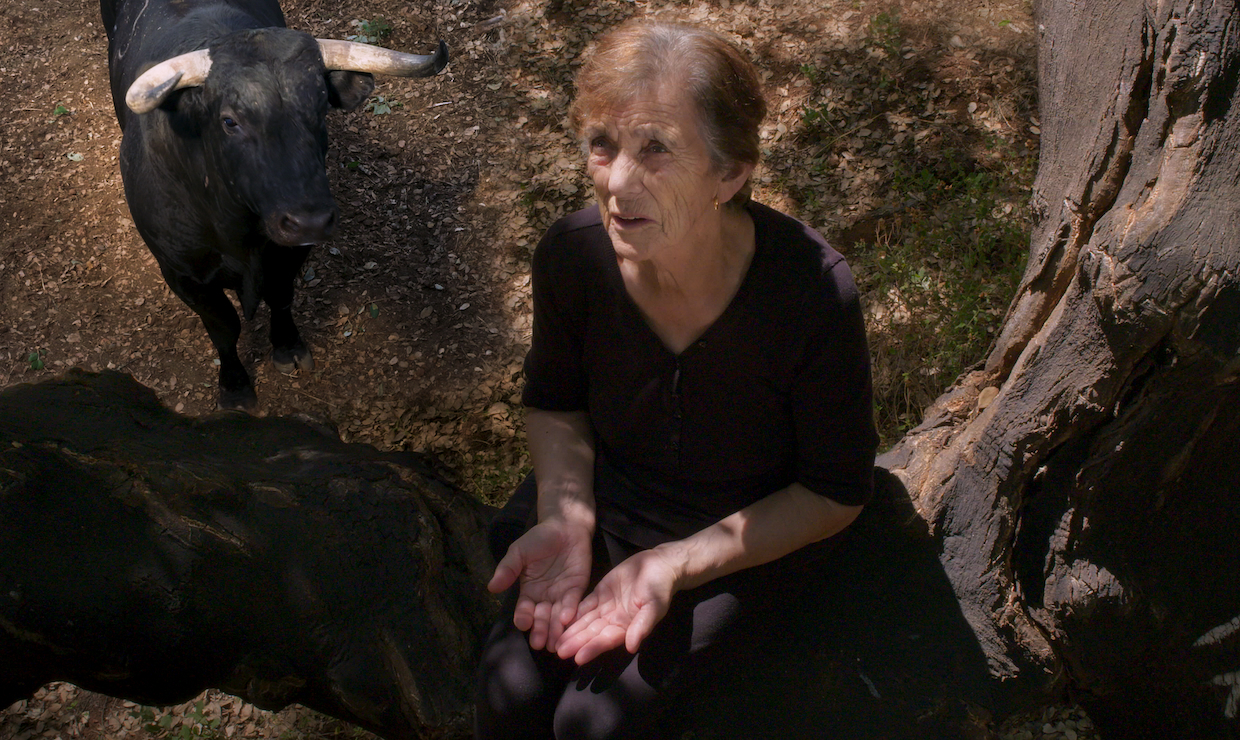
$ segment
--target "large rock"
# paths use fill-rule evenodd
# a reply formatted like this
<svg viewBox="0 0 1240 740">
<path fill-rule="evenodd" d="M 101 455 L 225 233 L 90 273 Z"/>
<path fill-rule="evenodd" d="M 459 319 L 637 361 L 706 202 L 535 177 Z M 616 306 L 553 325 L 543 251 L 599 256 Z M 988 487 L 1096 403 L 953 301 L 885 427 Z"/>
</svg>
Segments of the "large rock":
<svg viewBox="0 0 1240 740">
<path fill-rule="evenodd" d="M 369 446 L 343 443 L 326 427 L 294 419 L 253 417 L 231 411 L 199 419 L 180 416 L 161 406 L 153 392 L 123 374 L 72 372 L 54 381 L 8 388 L 0 398 L 0 707 L 25 697 L 48 681 L 65 680 L 91 690 L 150 704 L 179 703 L 213 686 L 272 710 L 296 702 L 395 739 L 465 736 L 472 716 L 469 687 L 481 636 L 495 617 L 496 605 L 483 586 L 493 566 L 484 541 L 488 508 L 436 478 L 425 460 L 415 455 L 382 453 Z"/>
</svg>

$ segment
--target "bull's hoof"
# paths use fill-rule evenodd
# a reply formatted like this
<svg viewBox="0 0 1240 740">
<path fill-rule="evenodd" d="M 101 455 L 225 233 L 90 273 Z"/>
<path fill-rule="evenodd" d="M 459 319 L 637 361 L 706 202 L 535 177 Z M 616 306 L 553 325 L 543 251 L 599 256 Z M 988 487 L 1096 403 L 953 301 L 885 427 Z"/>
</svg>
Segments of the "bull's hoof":
<svg viewBox="0 0 1240 740">
<path fill-rule="evenodd" d="M 237 410 L 252 414 L 257 413 L 258 403 L 256 392 L 251 385 L 240 389 L 234 390 L 220 389 L 218 401 L 218 408 L 222 410 Z"/>
<path fill-rule="evenodd" d="M 275 367 L 280 373 L 291 374 L 296 370 L 300 370 L 308 372 L 314 370 L 314 360 L 308 347 L 303 344 L 291 348 L 281 349 L 273 349 L 272 360 Z"/>
</svg>

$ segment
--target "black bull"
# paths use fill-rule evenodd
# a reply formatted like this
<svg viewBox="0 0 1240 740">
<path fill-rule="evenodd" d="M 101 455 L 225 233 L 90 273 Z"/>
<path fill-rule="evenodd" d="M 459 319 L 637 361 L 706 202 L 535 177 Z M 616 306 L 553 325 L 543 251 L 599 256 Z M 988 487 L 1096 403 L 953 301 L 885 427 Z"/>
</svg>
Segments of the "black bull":
<svg viewBox="0 0 1240 740">
<path fill-rule="evenodd" d="M 261 300 L 270 306 L 272 361 L 282 372 L 313 369 L 312 355 L 291 316 L 294 281 L 312 245 L 331 237 L 338 216 L 324 167 L 328 141 L 325 117 L 329 107 L 351 110 L 366 100 L 373 89 L 372 72 L 411 76 L 434 75 L 447 64 L 443 42 L 434 56 L 407 55 L 335 41 L 319 42 L 307 34 L 287 29 L 277 0 L 101 0 L 101 11 L 108 35 L 111 89 L 122 136 L 120 166 L 128 204 L 138 231 L 157 260 L 167 284 L 201 319 L 219 356 L 220 407 L 255 409 L 257 400 L 252 381 L 236 350 L 241 323 L 224 290 L 235 290 L 247 320 L 252 319 Z"/>
</svg>

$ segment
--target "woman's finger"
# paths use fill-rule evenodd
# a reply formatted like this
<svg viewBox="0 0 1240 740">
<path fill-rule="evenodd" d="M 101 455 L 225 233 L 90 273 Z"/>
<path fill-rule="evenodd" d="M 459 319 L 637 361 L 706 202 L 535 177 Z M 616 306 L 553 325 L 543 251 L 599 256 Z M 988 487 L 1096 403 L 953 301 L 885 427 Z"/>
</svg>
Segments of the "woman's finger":
<svg viewBox="0 0 1240 740">
<path fill-rule="evenodd" d="M 621 626 L 609 624 L 600 630 L 596 636 L 575 652 L 574 659 L 577 665 L 583 665 L 600 655 L 624 644 L 625 640 L 625 631 Z"/>
<path fill-rule="evenodd" d="M 557 655 L 562 659 L 573 657 L 582 647 L 597 636 L 601 630 L 607 626 L 607 622 L 596 613 L 586 613 L 575 622 L 567 628 L 557 647 Z"/>
<path fill-rule="evenodd" d="M 563 649 L 578 642 L 578 637 L 587 626 L 593 622 L 593 620 L 588 613 L 578 618 L 575 622 L 566 627 L 562 633 L 556 646 L 558 655 L 563 647 Z M 567 657 L 567 655 L 561 654 L 561 657 Z"/>
<path fill-rule="evenodd" d="M 553 612 L 555 617 L 550 622 L 550 629 L 546 648 L 552 651 L 556 650 L 566 627 L 574 621 L 578 612 L 580 594 L 575 588 L 565 594 Z"/>
<path fill-rule="evenodd" d="M 626 650 L 630 653 L 635 653 L 646 637 L 652 632 L 655 625 L 659 620 L 661 616 L 658 609 L 652 604 L 647 604 L 641 608 L 628 627 L 624 636 L 624 643 Z"/>
<path fill-rule="evenodd" d="M 598 607 L 599 599 L 596 592 L 591 592 L 576 605 L 574 618 L 579 620 L 582 617 L 579 615 L 586 615 L 597 611 Z"/>
<path fill-rule="evenodd" d="M 514 569 L 508 565 L 508 559 L 506 556 L 496 567 L 492 577 L 487 585 L 487 589 L 492 593 L 500 593 L 506 590 L 515 583 L 519 575 L 519 571 Z"/>
<path fill-rule="evenodd" d="M 546 650 L 556 653 L 561 640 L 564 627 L 558 619 L 551 619 L 548 629 L 548 634 L 545 646 Z"/>
<path fill-rule="evenodd" d="M 513 623 L 516 628 L 521 631 L 529 630 L 532 626 L 534 621 L 534 610 L 535 604 L 533 600 L 526 597 L 519 598 L 514 611 Z"/>
<path fill-rule="evenodd" d="M 534 605 L 532 628 L 530 628 L 529 643 L 532 649 L 539 650 L 547 645 L 548 627 L 551 608 L 551 604 L 547 602 L 540 602 Z"/>
<path fill-rule="evenodd" d="M 575 589 L 564 595 L 561 600 L 558 612 L 558 621 L 562 629 L 572 623 L 576 618 L 581 606 L 580 592 Z"/>
<path fill-rule="evenodd" d="M 505 590 L 515 583 L 525 567 L 524 558 L 521 549 L 515 541 L 508 549 L 502 559 L 497 563 L 494 573 L 487 586 L 488 590 L 493 593 L 499 593 Z"/>
</svg>

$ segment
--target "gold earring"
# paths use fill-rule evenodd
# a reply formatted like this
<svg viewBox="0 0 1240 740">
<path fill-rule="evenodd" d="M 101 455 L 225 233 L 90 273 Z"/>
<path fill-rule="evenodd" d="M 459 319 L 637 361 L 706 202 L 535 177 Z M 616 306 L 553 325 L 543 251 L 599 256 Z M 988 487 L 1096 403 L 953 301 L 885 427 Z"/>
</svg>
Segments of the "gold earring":
<svg viewBox="0 0 1240 740">
<path fill-rule="evenodd" d="M 713 200 L 714 210 L 718 211 L 720 206 L 719 201 L 717 195 L 716 195 Z"/>
</svg>

